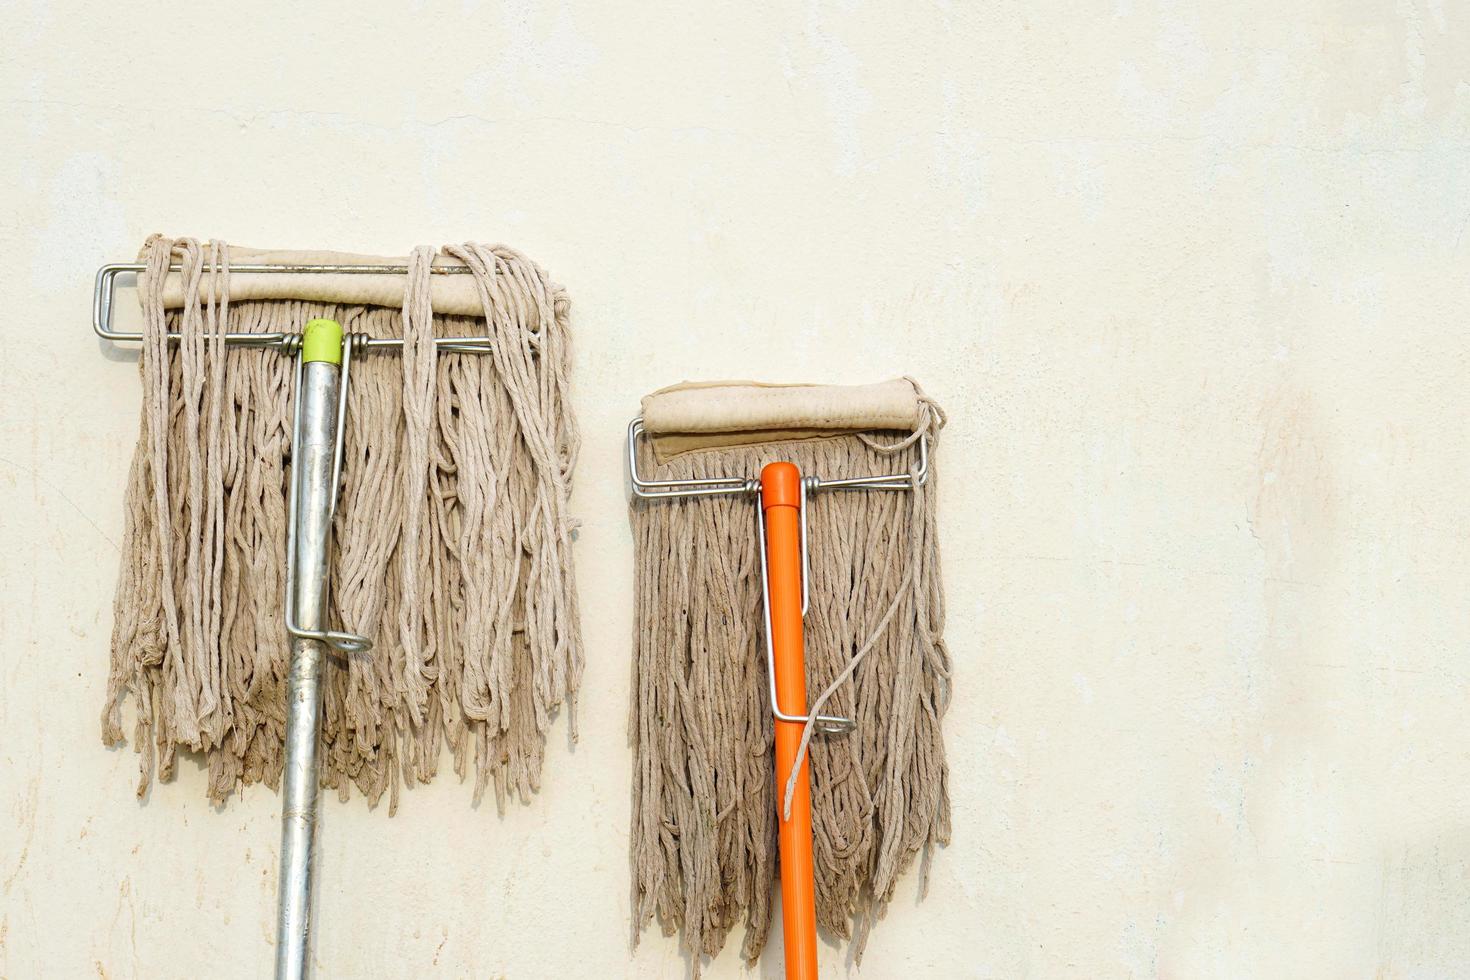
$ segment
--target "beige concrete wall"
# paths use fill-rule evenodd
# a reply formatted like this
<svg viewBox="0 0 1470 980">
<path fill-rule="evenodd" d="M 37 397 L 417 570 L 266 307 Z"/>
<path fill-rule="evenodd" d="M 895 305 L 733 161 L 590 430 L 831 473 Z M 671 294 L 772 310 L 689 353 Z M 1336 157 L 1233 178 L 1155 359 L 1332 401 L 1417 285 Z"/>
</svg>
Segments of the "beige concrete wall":
<svg viewBox="0 0 1470 980">
<path fill-rule="evenodd" d="M 587 442 L 573 501 L 584 525 L 577 552 L 589 647 L 580 745 L 554 744 L 541 798 L 500 818 L 451 781 L 413 792 L 395 820 L 358 802 L 326 805 L 319 959 L 324 977 L 683 977 L 675 943 L 653 933 L 630 952 L 626 839 L 630 753 L 624 742 L 631 559 L 618 451 L 638 394 L 683 377 L 738 376 L 853 382 L 913 373 L 952 413 L 940 483 L 957 695 L 948 719 L 956 832 L 923 903 L 908 880 L 859 971 L 825 950 L 830 977 L 1470 977 L 1469 565 L 1470 49 L 1463 1 L 1300 2 L 534 4 L 108 5 L 41 0 L 6 5 L 0 72 L 0 673 L 0 974 L 9 977 L 265 977 L 271 952 L 278 798 L 259 788 L 215 812 L 194 769 L 136 803 L 134 757 L 97 741 L 125 475 L 139 398 L 132 358 L 102 349 L 87 331 L 92 270 L 159 230 L 252 244 L 400 252 L 417 243 L 502 239 L 528 251 L 571 288 L 577 337 L 576 399 Z M 706 975 L 779 977 L 775 951 L 748 975 L 728 952 Z"/>
</svg>

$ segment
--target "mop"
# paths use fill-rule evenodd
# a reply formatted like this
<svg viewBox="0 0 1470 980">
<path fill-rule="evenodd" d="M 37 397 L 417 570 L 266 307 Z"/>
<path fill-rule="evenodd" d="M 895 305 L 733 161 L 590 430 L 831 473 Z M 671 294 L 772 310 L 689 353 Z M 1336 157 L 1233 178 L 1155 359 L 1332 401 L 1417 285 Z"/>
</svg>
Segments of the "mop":
<svg viewBox="0 0 1470 980">
<path fill-rule="evenodd" d="M 123 706 L 130 696 L 135 708 L 134 745 L 141 754 L 140 797 L 154 778 L 171 779 L 180 749 L 203 757 L 213 803 L 255 782 L 283 786 L 283 841 L 277 976 L 304 974 L 317 780 L 346 798 L 354 785 L 375 805 L 386 792 L 392 814 L 401 788 L 432 780 L 446 747 L 461 780 L 473 769 L 475 803 L 492 785 L 499 806 L 537 791 L 550 726 L 563 704 L 572 717 L 583 663 L 569 550 L 573 528 L 567 499 L 579 441 L 567 402 L 567 295 L 539 267 L 512 249 L 469 244 L 389 259 L 331 253 L 262 252 L 154 235 L 136 266 L 108 266 L 99 273 L 96 330 L 108 340 L 141 342 L 142 420 L 126 496 L 126 526 L 102 736 L 109 746 L 124 741 Z M 109 326 L 117 272 L 137 272 L 144 317 L 142 334 L 126 335 Z"/>
<path fill-rule="evenodd" d="M 631 857 L 638 929 L 657 918 L 667 932 L 678 930 L 691 957 L 715 956 L 743 918 L 745 960 L 759 957 L 773 917 L 772 886 L 779 874 L 787 978 L 816 977 L 816 926 L 850 941 L 856 959 L 913 858 L 949 841 L 950 821 L 941 721 L 951 693 L 935 522 L 934 450 L 945 415 L 909 378 L 868 386 L 763 385 L 747 382 L 678 385 L 647 396 L 628 432 L 637 593 L 631 737 L 635 750 Z"/>
</svg>

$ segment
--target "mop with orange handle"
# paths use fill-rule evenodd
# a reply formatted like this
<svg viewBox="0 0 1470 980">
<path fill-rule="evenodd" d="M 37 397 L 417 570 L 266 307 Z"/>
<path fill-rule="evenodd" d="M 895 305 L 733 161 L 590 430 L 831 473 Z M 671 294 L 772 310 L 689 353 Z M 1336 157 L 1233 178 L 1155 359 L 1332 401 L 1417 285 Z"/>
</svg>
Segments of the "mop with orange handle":
<svg viewBox="0 0 1470 980">
<path fill-rule="evenodd" d="M 758 958 L 771 918 L 770 890 L 778 851 L 786 978 L 812 980 L 818 976 L 818 924 L 840 937 L 857 924 L 856 955 L 911 857 L 949 839 L 946 773 L 939 722 L 949 695 L 931 480 L 931 453 L 944 414 L 909 379 L 868 386 L 679 385 L 650 395 L 628 432 L 628 459 L 638 557 L 638 618 L 635 655 L 633 865 L 640 927 L 657 915 L 667 929 L 682 928 L 686 947 L 696 956 L 714 956 L 743 912 L 746 959 Z M 818 698 L 808 702 L 808 670 L 827 683 Z M 819 520 L 820 543 L 809 548 L 809 526 Z M 823 740 L 809 753 L 814 734 L 845 737 Z M 758 601 L 764 630 L 750 621 Z M 808 665 L 808 638 L 821 639 Z M 815 822 L 812 771 L 819 783 Z M 844 712 L 821 713 L 829 699 Z M 856 732 L 858 716 L 872 727 Z"/>
</svg>

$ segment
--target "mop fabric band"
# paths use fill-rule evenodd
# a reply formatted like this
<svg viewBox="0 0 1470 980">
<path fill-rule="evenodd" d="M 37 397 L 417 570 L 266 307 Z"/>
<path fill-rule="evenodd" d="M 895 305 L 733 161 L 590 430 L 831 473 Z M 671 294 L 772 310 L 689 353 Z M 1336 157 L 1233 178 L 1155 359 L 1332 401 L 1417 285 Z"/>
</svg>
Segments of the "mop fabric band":
<svg viewBox="0 0 1470 980">
<path fill-rule="evenodd" d="M 512 249 L 475 244 L 417 249 L 406 260 L 330 255 L 343 264 L 405 264 L 408 274 L 230 274 L 230 263 L 321 264 L 322 253 L 265 253 L 154 235 L 143 248 L 142 419 L 125 501 L 126 519 L 102 737 L 109 745 L 124 741 L 122 706 L 130 693 L 136 709 L 135 748 L 142 753 L 140 796 L 154 777 L 171 778 L 179 748 L 203 755 L 211 801 L 252 783 L 280 783 L 289 643 L 285 627 L 286 541 L 295 358 L 270 350 L 225 346 L 222 332 L 305 333 L 303 355 L 341 361 L 341 332 L 404 340 L 401 353 L 369 352 L 352 358 L 341 484 L 330 555 L 330 619 L 374 641 L 371 652 L 326 658 L 321 750 L 323 783 L 345 796 L 354 784 L 374 803 L 387 792 L 392 813 L 402 787 L 433 778 L 446 745 L 461 779 L 473 768 L 475 800 L 492 784 L 499 803 L 537 790 L 549 729 L 562 704 L 573 715 L 583 662 L 570 551 L 573 524 L 567 499 L 579 441 L 568 403 L 568 300 L 540 267 Z M 437 352 L 435 336 L 489 336 L 494 346 L 484 354 Z M 456 290 L 450 313 L 441 308 L 441 281 Z M 430 274 L 445 263 L 469 268 L 458 274 Z"/>
<path fill-rule="evenodd" d="M 913 384 L 904 378 L 887 382 L 860 386 L 773 384 L 749 381 L 685 382 L 662 389 L 642 399 L 641 413 L 646 431 L 652 439 L 656 458 L 661 463 L 683 453 L 704 449 L 814 438 L 872 430 L 913 430 L 919 423 L 919 405 Z"/>
<path fill-rule="evenodd" d="M 238 302 L 261 300 L 287 300 L 345 306 L 402 307 L 405 293 L 404 275 L 396 273 L 327 272 L 274 272 L 266 273 L 235 271 L 230 276 L 231 301 Z M 320 250 L 308 251 L 266 250 L 229 246 L 228 259 L 236 265 L 309 266 L 403 266 L 405 258 L 367 255 Z M 430 275 L 427 288 L 434 314 L 479 317 L 485 316 L 481 296 L 473 275 L 437 273 Z M 192 290 L 185 271 L 161 273 L 162 282 L 160 299 L 165 309 L 181 309 L 188 305 Z M 440 269 L 463 264 L 444 249 L 430 256 L 430 267 Z"/>
<path fill-rule="evenodd" d="M 747 382 L 675 385 L 643 399 L 644 432 L 637 445 L 639 473 L 656 480 L 754 477 L 772 460 L 789 460 L 806 476 L 838 478 L 919 471 L 919 439 L 929 439 L 929 478 L 912 490 L 847 490 L 807 496 L 810 605 L 804 620 L 809 712 L 846 716 L 857 724 L 850 734 L 813 738 L 809 744 L 817 921 L 829 934 L 850 939 L 859 961 L 870 928 L 884 912 L 900 876 L 915 858 L 950 840 L 950 810 L 941 720 L 950 700 L 950 661 L 943 637 L 944 604 L 937 543 L 934 468 L 943 412 L 908 378 L 868 386 L 776 386 Z M 638 928 L 658 918 L 666 931 L 678 929 L 693 960 L 719 953 L 731 929 L 744 920 L 743 957 L 755 961 L 770 931 L 783 789 L 776 782 L 762 618 L 762 574 L 757 542 L 757 504 L 746 494 L 632 502 L 637 595 L 631 733 L 635 756 L 630 849 Z"/>
</svg>

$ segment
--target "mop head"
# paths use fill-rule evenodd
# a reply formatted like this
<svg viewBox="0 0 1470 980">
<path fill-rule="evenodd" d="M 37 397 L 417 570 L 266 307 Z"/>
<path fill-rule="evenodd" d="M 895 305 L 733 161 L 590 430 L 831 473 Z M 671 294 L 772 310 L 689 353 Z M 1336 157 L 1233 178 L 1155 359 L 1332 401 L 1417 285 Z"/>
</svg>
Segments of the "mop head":
<svg viewBox="0 0 1470 980">
<path fill-rule="evenodd" d="M 934 444 L 945 417 L 911 380 L 865 386 L 769 386 L 744 382 L 674 386 L 644 398 L 638 472 L 658 480 L 758 475 L 764 462 L 794 461 L 804 475 L 836 478 L 917 471 L 919 433 L 930 438 L 929 480 L 910 491 L 833 491 L 808 497 L 810 604 L 805 620 L 806 667 L 812 702 L 860 655 L 850 681 L 838 684 L 820 711 L 855 719 L 855 732 L 810 741 L 818 925 L 852 941 L 859 959 L 870 925 L 881 916 L 901 874 L 916 856 L 949 841 L 950 817 L 941 720 L 950 697 L 950 662 L 942 637 L 943 603 L 935 522 Z M 667 932 L 682 928 L 684 945 L 693 956 L 718 954 L 736 921 L 745 918 L 744 958 L 757 959 L 769 933 L 778 850 L 777 814 L 783 799 L 774 777 L 772 717 L 761 628 L 762 588 L 754 502 L 747 494 L 654 501 L 634 500 L 637 596 L 631 737 L 636 751 L 631 839 L 632 869 L 640 930 L 657 916 Z"/>
<path fill-rule="evenodd" d="M 124 741 L 122 705 L 130 693 L 136 705 L 135 745 L 142 754 L 140 796 L 154 777 L 171 778 L 179 748 L 204 756 L 210 798 L 218 803 L 243 784 L 278 784 L 282 768 L 288 645 L 283 608 L 295 358 L 267 350 L 224 346 L 220 331 L 298 333 L 312 317 L 337 319 L 347 333 L 406 338 L 402 353 L 366 353 L 352 359 L 341 497 L 334 523 L 329 619 L 374 641 L 370 653 L 327 658 L 321 778 L 345 798 L 354 784 L 374 803 L 387 791 L 394 810 L 400 786 L 431 780 L 446 744 L 462 779 L 473 762 L 476 801 L 491 784 L 502 806 L 508 795 L 527 799 L 538 787 L 548 730 L 560 704 L 573 709 L 583 663 L 569 548 L 572 530 L 567 498 L 579 440 L 567 405 L 568 298 L 537 265 L 510 249 L 477 245 L 417 249 L 408 260 L 323 253 L 267 253 L 155 236 L 143 247 L 143 417 L 126 496 L 126 523 L 103 732 L 108 745 Z M 229 273 L 235 264 L 407 264 L 409 275 Z M 435 335 L 491 336 L 493 354 L 435 353 Z M 467 264 L 471 274 L 430 275 L 431 264 Z M 172 347 L 166 331 L 184 335 Z"/>
</svg>

